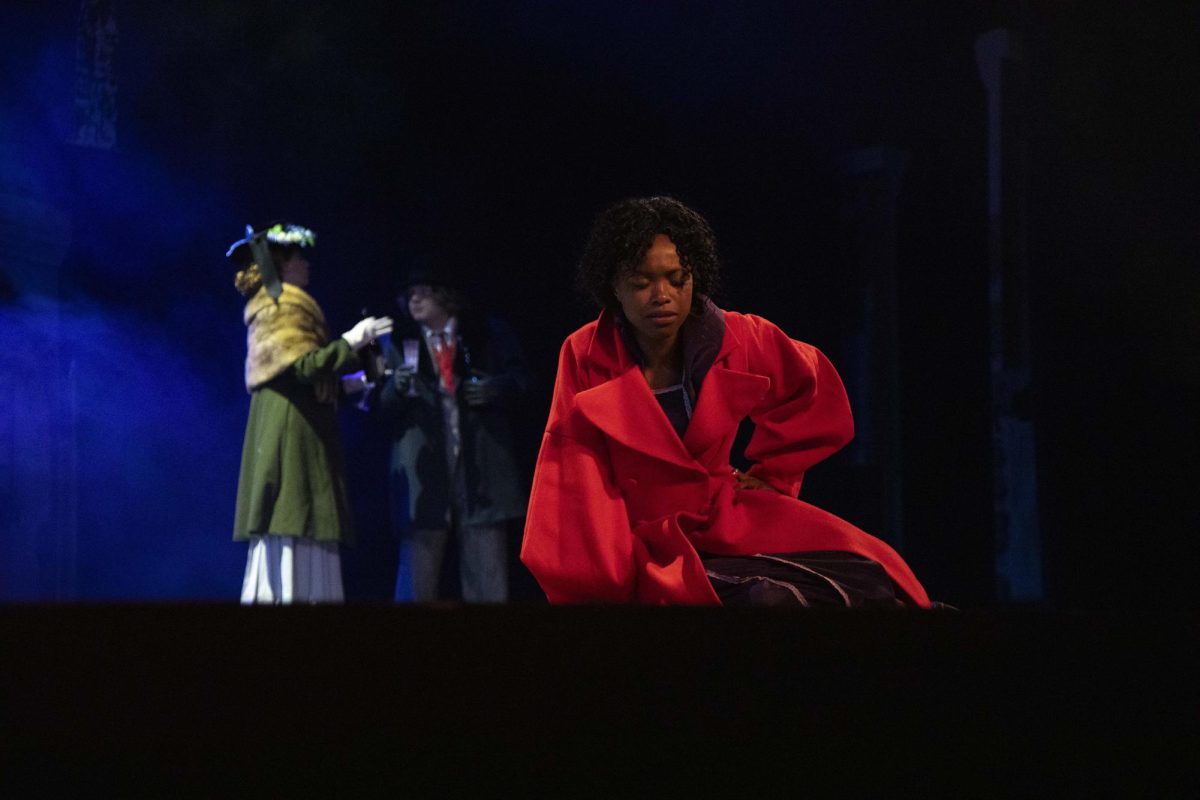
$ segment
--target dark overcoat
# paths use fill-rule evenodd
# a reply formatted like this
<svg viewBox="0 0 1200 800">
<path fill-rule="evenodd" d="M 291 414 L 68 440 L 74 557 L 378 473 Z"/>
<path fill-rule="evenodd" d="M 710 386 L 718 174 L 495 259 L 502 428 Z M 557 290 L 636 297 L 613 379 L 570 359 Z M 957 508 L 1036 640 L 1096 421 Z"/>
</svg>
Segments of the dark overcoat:
<svg viewBox="0 0 1200 800">
<path fill-rule="evenodd" d="M 468 525 L 495 525 L 524 516 L 527 496 L 515 453 L 512 414 L 528 390 L 528 371 L 524 354 L 511 327 L 498 318 L 468 318 L 461 319 L 454 371 L 458 377 L 455 396 L 459 412 L 462 455 L 454 469 L 460 470 L 465 496 L 459 522 Z M 390 430 L 393 442 L 389 479 L 392 494 L 393 528 L 400 534 L 416 528 L 437 529 L 448 526 L 453 490 L 437 369 L 422 339 L 413 397 L 397 389 L 394 381 L 385 381 L 375 398 L 374 406 Z M 463 388 L 474 373 L 488 376 L 497 392 L 494 401 L 482 406 L 470 406 L 463 397 Z M 396 331 L 384 353 L 388 366 L 396 370 L 403 362 L 397 348 L 403 338 L 421 339 L 420 331 L 414 326 Z"/>
</svg>

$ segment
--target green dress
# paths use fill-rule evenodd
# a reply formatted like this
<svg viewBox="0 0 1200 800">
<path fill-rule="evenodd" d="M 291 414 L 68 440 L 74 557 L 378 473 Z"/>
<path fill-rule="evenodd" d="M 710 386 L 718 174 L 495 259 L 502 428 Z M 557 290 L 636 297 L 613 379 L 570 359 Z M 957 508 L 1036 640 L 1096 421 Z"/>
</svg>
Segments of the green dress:
<svg viewBox="0 0 1200 800">
<path fill-rule="evenodd" d="M 314 384 L 360 368 L 358 357 L 340 336 L 331 343 L 303 355 L 281 374 L 253 391 L 242 456 L 234 526 L 234 541 L 244 541 L 255 535 L 271 534 L 305 536 L 316 540 L 350 543 L 353 534 L 334 404 L 318 402 Z"/>
</svg>

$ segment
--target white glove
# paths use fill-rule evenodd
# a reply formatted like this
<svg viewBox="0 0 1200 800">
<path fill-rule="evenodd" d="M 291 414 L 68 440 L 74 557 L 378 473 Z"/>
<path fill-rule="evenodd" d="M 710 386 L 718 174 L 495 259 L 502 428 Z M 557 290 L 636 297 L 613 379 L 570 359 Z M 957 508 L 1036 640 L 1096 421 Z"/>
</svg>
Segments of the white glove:
<svg viewBox="0 0 1200 800">
<path fill-rule="evenodd" d="M 358 351 L 379 336 L 392 331 L 393 321 L 391 317 L 366 317 L 360 321 L 352 328 L 346 332 L 342 336 L 354 351 Z"/>
</svg>

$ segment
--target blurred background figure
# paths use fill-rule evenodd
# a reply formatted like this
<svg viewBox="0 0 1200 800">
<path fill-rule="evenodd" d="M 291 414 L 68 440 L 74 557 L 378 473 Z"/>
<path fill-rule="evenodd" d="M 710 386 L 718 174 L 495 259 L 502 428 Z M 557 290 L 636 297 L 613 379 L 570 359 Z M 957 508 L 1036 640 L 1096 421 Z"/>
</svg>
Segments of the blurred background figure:
<svg viewBox="0 0 1200 800">
<path fill-rule="evenodd" d="M 397 300 L 403 310 L 403 326 L 392 338 L 384 354 L 390 375 L 375 388 L 371 403 L 390 427 L 393 444 L 389 473 L 393 526 L 400 548 L 395 594 L 396 601 L 428 601 L 455 597 L 454 587 L 441 580 L 450 541 L 457 557 L 460 598 L 468 603 L 503 603 L 509 598 L 508 524 L 524 515 L 526 498 L 514 448 L 512 415 L 528 388 L 528 371 L 523 350 L 509 325 L 471 304 L 461 285 L 444 266 L 424 257 L 413 264 L 399 286 Z"/>
<path fill-rule="evenodd" d="M 241 597 L 241 603 L 341 602 L 344 598 L 338 545 L 353 538 L 335 410 L 340 390 L 338 376 L 360 368 L 357 351 L 391 329 L 392 319 L 367 317 L 331 343 L 322 309 L 306 291 L 312 267 L 306 255 L 315 243 L 315 232 L 297 225 L 279 223 L 257 233 L 248 228 L 246 237 L 234 243 L 226 254 L 240 266 L 234 284 L 247 301 L 243 317 L 247 326 L 246 387 L 252 396 L 243 449 L 234 525 L 234 540 L 250 543 Z"/>
</svg>

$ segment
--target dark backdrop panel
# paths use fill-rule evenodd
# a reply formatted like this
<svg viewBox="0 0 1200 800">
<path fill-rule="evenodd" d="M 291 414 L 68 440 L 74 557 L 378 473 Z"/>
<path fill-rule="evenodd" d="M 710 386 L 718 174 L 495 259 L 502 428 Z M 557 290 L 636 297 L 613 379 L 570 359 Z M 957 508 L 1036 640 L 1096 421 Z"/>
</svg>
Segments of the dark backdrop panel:
<svg viewBox="0 0 1200 800">
<path fill-rule="evenodd" d="M 537 380 L 522 425 L 527 470 L 537 449 L 561 338 L 594 313 L 574 294 L 572 270 L 592 215 L 620 196 L 670 192 L 706 213 L 719 235 L 727 267 L 723 304 L 765 315 L 845 364 L 847 323 L 861 313 L 837 223 L 838 160 L 854 148 L 889 143 L 912 154 L 896 210 L 907 556 L 935 596 L 968 605 L 992 600 L 988 413 L 984 97 L 972 54 L 976 35 L 1001 24 L 1027 35 L 1035 89 L 1030 97 L 1038 472 L 1050 601 L 1072 607 L 1125 600 L 1126 585 L 1150 600 L 1193 604 L 1196 448 L 1197 244 L 1194 15 L 1183 3 L 1130 17 L 1121 4 L 997 4 L 859 2 L 850 4 L 592 3 L 296 4 L 229 2 L 116 3 L 117 142 L 110 150 L 72 145 L 79 3 L 7 3 L 0 19 L 0 180 L 6 239 L 50 265 L 44 273 L 0 263 L 8 401 L 35 409 L 45 371 L 66 405 L 32 416 L 80 465 L 54 489 L 73 503 L 73 561 L 40 546 L 33 515 L 10 522 L 9 563 L 20 563 L 0 597 L 232 597 L 240 576 L 241 549 L 227 541 L 247 399 L 240 382 L 245 336 L 224 250 L 245 225 L 288 216 L 320 232 L 312 289 L 337 332 L 352 324 L 361 308 L 388 309 L 396 275 L 415 254 L 434 250 L 459 263 L 491 307 L 510 317 L 526 345 Z M 356 599 L 387 599 L 391 591 L 380 433 L 345 411 L 361 550 L 347 556 L 348 588 Z M 812 473 L 805 496 L 869 528 L 875 497 L 863 497 L 840 455 Z M 42 484 L 16 446 L 4 451 L 8 492 Z M 34 355 L 24 344 L 36 338 L 55 342 L 51 355 Z"/>
</svg>

